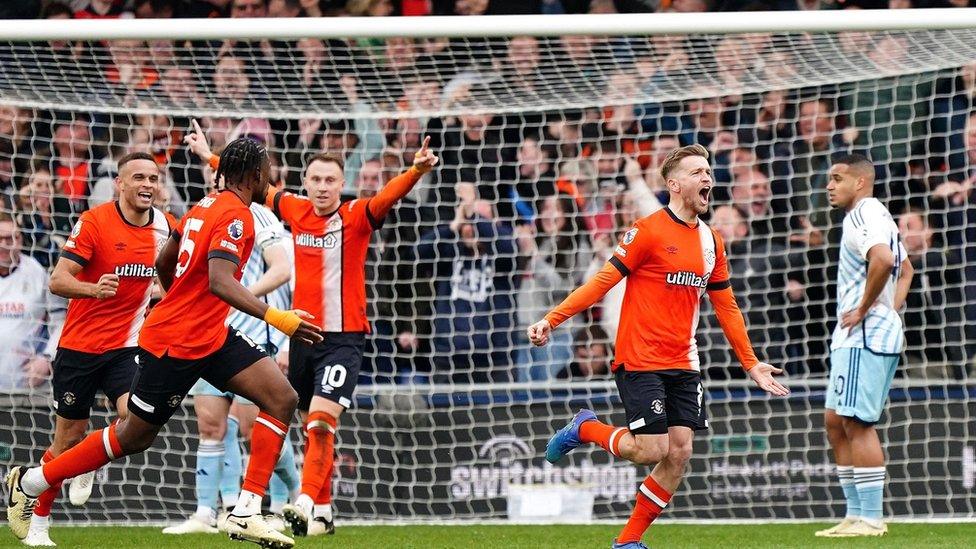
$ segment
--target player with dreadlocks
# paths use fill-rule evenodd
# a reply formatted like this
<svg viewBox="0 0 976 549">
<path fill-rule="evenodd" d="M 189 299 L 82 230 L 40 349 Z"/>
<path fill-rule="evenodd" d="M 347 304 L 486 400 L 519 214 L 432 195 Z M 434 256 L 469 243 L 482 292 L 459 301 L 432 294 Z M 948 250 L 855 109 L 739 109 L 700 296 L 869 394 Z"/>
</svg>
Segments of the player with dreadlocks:
<svg viewBox="0 0 976 549">
<path fill-rule="evenodd" d="M 227 521 L 227 531 L 233 539 L 251 541 L 268 548 L 292 548 L 293 540 L 273 530 L 260 516 L 261 502 L 299 398 L 273 360 L 246 338 L 224 322 L 231 307 L 261 319 L 291 337 L 312 344 L 321 341 L 320 328 L 306 321 L 312 317 L 302 311 L 285 311 L 274 308 L 254 297 L 239 281 L 255 240 L 249 203 L 265 201 L 269 182 L 270 162 L 266 148 L 250 138 L 240 138 L 229 144 L 221 155 L 217 180 L 223 179 L 223 190 L 205 197 L 187 213 L 159 253 L 155 265 L 166 295 L 147 317 L 139 337 L 138 367 L 128 398 L 129 415 L 123 421 L 93 433 L 76 446 L 42 466 L 28 469 L 17 466 L 8 475 L 8 521 L 29 520 L 37 496 L 54 484 L 105 465 L 110 461 L 146 450 L 196 381 L 201 377 L 223 391 L 230 391 L 254 402 L 260 410 L 252 432 L 252 452 L 239 501 Z"/>
</svg>

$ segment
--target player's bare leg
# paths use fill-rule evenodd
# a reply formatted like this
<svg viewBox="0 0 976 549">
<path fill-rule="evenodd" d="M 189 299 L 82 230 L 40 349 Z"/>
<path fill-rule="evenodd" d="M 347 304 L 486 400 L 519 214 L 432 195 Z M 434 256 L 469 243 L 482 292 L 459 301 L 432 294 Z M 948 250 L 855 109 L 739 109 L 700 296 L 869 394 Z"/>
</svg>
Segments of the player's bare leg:
<svg viewBox="0 0 976 549">
<path fill-rule="evenodd" d="M 665 509 L 673 494 L 680 485 L 682 481 L 692 454 L 694 432 L 690 427 L 675 426 L 669 428 L 667 435 L 638 435 L 635 439 L 645 439 L 647 443 L 643 445 L 660 449 L 662 438 L 666 439 L 666 454 L 656 465 L 649 476 L 645 478 L 639 489 L 635 507 L 627 523 L 613 544 L 614 549 L 636 549 L 642 547 L 641 538 L 649 526 Z"/>
<path fill-rule="evenodd" d="M 846 511 L 845 518 L 839 523 L 829 528 L 815 532 L 816 537 L 847 537 L 846 530 L 859 521 L 860 503 L 854 481 L 853 470 L 853 461 L 850 442 L 844 427 L 844 419 L 833 410 L 827 409 L 825 415 L 825 428 L 828 440 L 833 451 L 839 479 L 846 501 Z"/>
<path fill-rule="evenodd" d="M 28 546 L 49 546 L 54 545 L 49 536 L 49 517 L 53 503 L 61 491 L 62 482 L 42 492 L 38 499 L 23 543 Z M 47 463 L 82 441 L 88 428 L 89 419 L 72 419 L 56 416 L 55 423 L 55 430 L 52 443 L 43 456 L 41 464 Z M 73 479 L 69 491 L 71 503 L 75 505 L 83 505 L 90 496 L 94 477 L 94 471 L 77 476 Z M 127 415 L 127 406 L 128 392 L 119 397 L 115 404 L 120 419 Z"/>
<path fill-rule="evenodd" d="M 24 467 L 13 467 L 7 477 L 8 493 L 8 520 L 12 518 L 22 521 L 28 521 L 36 502 L 37 497 L 52 486 L 84 473 L 94 471 L 113 460 L 145 450 L 150 446 L 161 428 L 133 415 L 129 414 L 125 419 L 106 428 L 89 434 L 84 440 L 44 465 L 28 469 Z"/>
<path fill-rule="evenodd" d="M 312 396 L 308 413 L 303 415 L 303 422 L 307 439 L 305 458 L 303 466 L 301 493 L 294 503 L 283 508 L 283 514 L 293 532 L 297 535 L 310 535 L 333 534 L 335 530 L 331 502 L 331 483 L 333 472 L 335 435 L 338 424 L 338 419 L 345 409 L 342 405 L 320 396 Z"/>
<path fill-rule="evenodd" d="M 218 488 L 223 462 L 223 442 L 226 429 L 226 420 L 230 405 L 230 401 L 224 397 L 200 394 L 194 397 L 194 408 L 197 418 L 199 437 L 199 448 L 197 454 L 195 490 L 196 488 L 197 508 L 194 514 L 182 523 L 162 529 L 162 533 L 176 535 L 198 533 L 217 533 L 216 522 L 216 505 Z"/>
<path fill-rule="evenodd" d="M 860 520 L 843 532 L 850 536 L 884 536 L 887 532 L 887 527 L 883 520 L 883 496 L 885 477 L 885 458 L 879 437 L 873 424 L 865 423 L 855 418 L 843 417 L 843 426 L 849 442 L 854 474 L 854 481 L 860 504 Z"/>
<path fill-rule="evenodd" d="M 226 389 L 255 403 L 260 410 L 251 433 L 251 446 L 252 450 L 239 501 L 227 521 L 227 531 L 231 538 L 255 542 L 263 547 L 276 548 L 292 547 L 295 543 L 292 539 L 276 531 L 264 521 L 261 515 L 261 501 L 266 491 L 271 474 L 278 459 L 287 430 L 298 402 L 298 396 L 272 359 L 262 358 L 230 379 L 226 385 Z"/>
</svg>

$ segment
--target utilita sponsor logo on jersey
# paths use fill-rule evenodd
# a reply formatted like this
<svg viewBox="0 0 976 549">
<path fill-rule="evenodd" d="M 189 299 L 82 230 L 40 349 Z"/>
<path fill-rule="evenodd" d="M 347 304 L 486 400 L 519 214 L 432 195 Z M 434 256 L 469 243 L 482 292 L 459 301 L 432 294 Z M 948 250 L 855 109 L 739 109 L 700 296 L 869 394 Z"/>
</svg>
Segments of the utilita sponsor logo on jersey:
<svg viewBox="0 0 976 549">
<path fill-rule="evenodd" d="M 306 233 L 302 233 L 297 236 L 295 240 L 296 244 L 300 246 L 319 248 L 334 248 L 338 241 L 337 237 L 333 234 L 327 234 L 323 237 L 319 237 Z"/>
<path fill-rule="evenodd" d="M 700 276 L 693 272 L 687 271 L 681 271 L 677 272 L 671 272 L 666 274 L 666 282 L 672 285 L 689 286 L 699 288 L 706 288 L 709 280 L 710 274 L 704 276 Z"/>
<path fill-rule="evenodd" d="M 119 265 L 115 267 L 114 274 L 120 277 L 149 278 L 155 277 L 157 273 L 155 268 L 147 265 L 141 264 L 129 263 L 127 264 Z"/>
</svg>

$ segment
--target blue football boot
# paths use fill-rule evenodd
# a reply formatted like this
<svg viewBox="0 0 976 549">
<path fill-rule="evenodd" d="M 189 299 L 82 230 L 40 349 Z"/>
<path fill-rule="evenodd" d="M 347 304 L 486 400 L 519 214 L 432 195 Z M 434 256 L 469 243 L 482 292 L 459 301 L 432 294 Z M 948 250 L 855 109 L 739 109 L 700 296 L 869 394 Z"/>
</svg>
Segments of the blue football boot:
<svg viewBox="0 0 976 549">
<path fill-rule="evenodd" d="M 580 427 L 585 421 L 596 420 L 596 415 L 593 411 L 586 409 L 581 409 L 573 418 L 570 423 L 565 426 L 555 433 L 548 442 L 546 450 L 546 460 L 551 463 L 556 463 L 567 454 L 582 444 L 582 442 L 579 437 L 579 431 Z"/>
<path fill-rule="evenodd" d="M 617 543 L 615 539 L 610 549 L 649 549 L 646 545 L 639 541 L 634 542 L 622 543 Z"/>
</svg>

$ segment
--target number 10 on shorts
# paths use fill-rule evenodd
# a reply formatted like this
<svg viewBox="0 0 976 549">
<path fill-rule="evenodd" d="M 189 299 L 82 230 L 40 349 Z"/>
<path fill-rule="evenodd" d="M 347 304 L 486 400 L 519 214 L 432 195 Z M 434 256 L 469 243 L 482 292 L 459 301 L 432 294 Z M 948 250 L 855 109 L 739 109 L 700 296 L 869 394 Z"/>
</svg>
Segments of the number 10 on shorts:
<svg viewBox="0 0 976 549">
<path fill-rule="evenodd" d="M 331 392 L 331 388 L 339 388 L 344 384 L 347 376 L 347 370 L 342 364 L 336 364 L 331 366 L 327 366 L 323 372 L 322 381 L 322 387 L 324 391 L 328 393 Z"/>
</svg>

